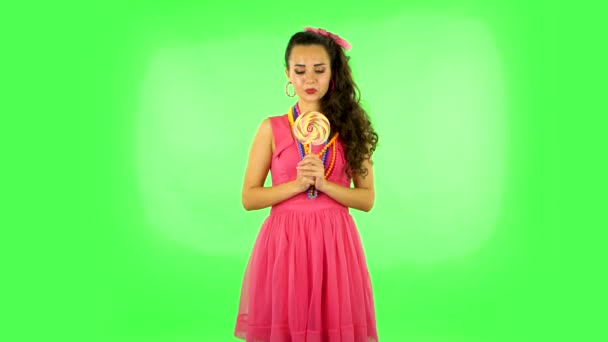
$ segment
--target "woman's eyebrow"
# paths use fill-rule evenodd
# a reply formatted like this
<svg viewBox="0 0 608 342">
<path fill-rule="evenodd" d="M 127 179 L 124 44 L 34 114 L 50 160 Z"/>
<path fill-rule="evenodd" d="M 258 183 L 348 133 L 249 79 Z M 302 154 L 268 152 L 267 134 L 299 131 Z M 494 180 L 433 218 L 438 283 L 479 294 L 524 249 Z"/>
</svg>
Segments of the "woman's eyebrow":
<svg viewBox="0 0 608 342">
<path fill-rule="evenodd" d="M 324 63 L 317 63 L 319 64 L 314 64 L 315 67 L 320 66 L 322 66 L 326 64 Z M 305 65 L 301 64 L 296 64 L 293 66 L 300 67 L 305 67 Z"/>
</svg>

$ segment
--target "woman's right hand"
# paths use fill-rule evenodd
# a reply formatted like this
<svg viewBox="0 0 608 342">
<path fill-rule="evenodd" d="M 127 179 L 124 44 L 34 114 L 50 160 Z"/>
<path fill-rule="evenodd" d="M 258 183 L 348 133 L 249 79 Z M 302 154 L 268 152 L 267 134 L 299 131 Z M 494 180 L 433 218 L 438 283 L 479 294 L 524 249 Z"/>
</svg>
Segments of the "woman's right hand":
<svg viewBox="0 0 608 342">
<path fill-rule="evenodd" d="M 294 181 L 297 187 L 299 193 L 307 190 L 316 183 L 314 177 L 304 176 L 301 175 L 299 170 L 298 169 L 296 178 Z"/>
</svg>

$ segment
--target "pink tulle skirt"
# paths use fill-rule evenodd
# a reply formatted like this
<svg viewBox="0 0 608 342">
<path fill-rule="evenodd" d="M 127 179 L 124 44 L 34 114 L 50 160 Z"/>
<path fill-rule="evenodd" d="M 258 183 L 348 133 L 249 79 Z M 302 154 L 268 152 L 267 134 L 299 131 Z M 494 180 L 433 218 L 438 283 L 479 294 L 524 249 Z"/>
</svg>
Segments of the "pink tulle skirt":
<svg viewBox="0 0 608 342">
<path fill-rule="evenodd" d="M 371 282 L 360 238 L 355 224 L 346 207 L 335 207 L 318 210 L 306 211 L 283 208 L 273 208 L 270 215 L 264 222 L 256 240 L 244 275 L 234 336 L 249 342 L 378 342 Z"/>
</svg>

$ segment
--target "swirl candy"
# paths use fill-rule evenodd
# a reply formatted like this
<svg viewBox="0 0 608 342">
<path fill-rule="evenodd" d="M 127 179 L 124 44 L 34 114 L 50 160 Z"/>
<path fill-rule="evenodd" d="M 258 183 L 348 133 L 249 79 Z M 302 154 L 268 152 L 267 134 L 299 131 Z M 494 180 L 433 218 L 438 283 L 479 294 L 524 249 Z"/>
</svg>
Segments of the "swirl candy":
<svg viewBox="0 0 608 342">
<path fill-rule="evenodd" d="M 304 145 L 311 143 L 314 145 L 320 145 L 325 143 L 329 137 L 330 131 L 330 124 L 327 118 L 322 113 L 314 111 L 311 111 L 298 116 L 293 125 L 293 132 L 296 138 Z"/>
</svg>

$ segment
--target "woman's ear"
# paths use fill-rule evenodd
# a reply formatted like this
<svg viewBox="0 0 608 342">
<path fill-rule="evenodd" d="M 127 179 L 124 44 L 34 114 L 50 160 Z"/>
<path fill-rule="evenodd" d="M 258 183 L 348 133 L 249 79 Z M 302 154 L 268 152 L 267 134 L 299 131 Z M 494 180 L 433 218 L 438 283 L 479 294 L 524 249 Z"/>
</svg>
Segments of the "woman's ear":
<svg viewBox="0 0 608 342">
<path fill-rule="evenodd" d="M 286 67 L 285 72 L 286 75 L 289 79 L 289 69 L 287 68 Z"/>
</svg>

